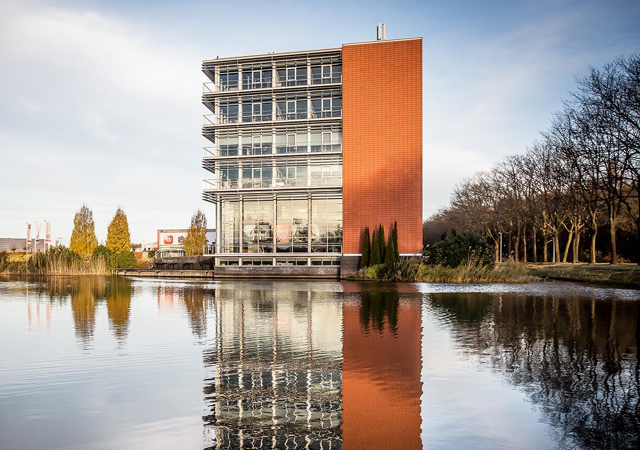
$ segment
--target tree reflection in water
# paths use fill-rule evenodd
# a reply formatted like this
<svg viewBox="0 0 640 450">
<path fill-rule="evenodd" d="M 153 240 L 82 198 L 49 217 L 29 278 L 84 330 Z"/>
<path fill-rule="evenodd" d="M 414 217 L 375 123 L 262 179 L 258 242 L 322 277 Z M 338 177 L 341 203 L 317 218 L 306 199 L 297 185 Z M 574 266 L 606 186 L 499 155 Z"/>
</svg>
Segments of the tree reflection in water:
<svg viewBox="0 0 640 450">
<path fill-rule="evenodd" d="M 119 343 L 123 345 L 128 334 L 130 309 L 132 293 L 132 280 L 120 278 L 93 277 L 64 277 L 47 279 L 43 286 L 51 302 L 55 301 L 64 303 L 70 298 L 76 336 L 84 350 L 90 348 L 94 335 L 96 319 L 96 308 L 101 301 L 105 301 L 107 306 L 110 328 Z"/>
<path fill-rule="evenodd" d="M 124 345 L 128 332 L 132 291 L 131 280 L 124 278 L 112 278 L 107 282 L 105 292 L 110 328 L 114 334 L 120 345 Z"/>
<path fill-rule="evenodd" d="M 638 304 L 632 301 L 588 299 L 584 297 L 561 297 L 472 294 L 430 294 L 430 304 L 434 311 L 451 323 L 456 342 L 468 353 L 479 357 L 481 362 L 502 373 L 507 380 L 525 391 L 532 402 L 540 407 L 548 423 L 560 431 L 559 444 L 587 448 L 640 448 L 640 373 L 637 356 L 640 339 Z"/>
<path fill-rule="evenodd" d="M 207 312 L 209 308 L 213 303 L 213 296 L 206 290 L 199 286 L 187 285 L 181 292 L 184 305 L 188 315 L 192 332 L 196 337 L 201 339 L 207 336 Z"/>
<path fill-rule="evenodd" d="M 399 292 L 384 292 L 374 291 L 372 292 L 362 292 L 361 307 L 361 317 L 362 323 L 366 331 L 369 331 L 370 324 L 381 333 L 385 328 L 385 324 L 388 324 L 388 328 L 395 334 L 397 331 Z"/>
</svg>

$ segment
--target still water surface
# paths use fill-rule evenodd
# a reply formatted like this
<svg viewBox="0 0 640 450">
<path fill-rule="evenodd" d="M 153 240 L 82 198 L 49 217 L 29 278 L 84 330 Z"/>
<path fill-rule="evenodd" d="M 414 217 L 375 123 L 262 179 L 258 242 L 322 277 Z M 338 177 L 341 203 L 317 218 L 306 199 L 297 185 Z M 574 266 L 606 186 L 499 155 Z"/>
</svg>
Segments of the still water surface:
<svg viewBox="0 0 640 450">
<path fill-rule="evenodd" d="M 45 280 L 0 279 L 0 449 L 85 449 L 320 448 L 324 449 L 517 448 L 638 448 L 640 444 L 640 371 L 636 354 L 640 340 L 639 291 L 588 287 L 567 283 L 504 285 L 364 284 L 348 282 L 195 282 L 76 277 Z"/>
</svg>

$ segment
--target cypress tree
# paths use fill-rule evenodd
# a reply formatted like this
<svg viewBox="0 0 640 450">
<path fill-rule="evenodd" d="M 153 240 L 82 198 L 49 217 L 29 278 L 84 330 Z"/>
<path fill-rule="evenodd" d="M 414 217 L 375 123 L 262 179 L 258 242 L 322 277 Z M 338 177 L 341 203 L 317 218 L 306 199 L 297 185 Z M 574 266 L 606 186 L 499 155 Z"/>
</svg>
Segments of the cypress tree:
<svg viewBox="0 0 640 450">
<path fill-rule="evenodd" d="M 376 265 L 381 263 L 380 253 L 379 250 L 380 248 L 378 236 L 374 231 L 373 235 L 371 248 L 371 254 L 369 264 L 371 266 Z"/>
<path fill-rule="evenodd" d="M 365 229 L 363 234 L 362 253 L 360 265 L 361 268 L 367 267 L 369 265 L 371 249 L 370 234 L 368 226 Z"/>
<path fill-rule="evenodd" d="M 384 261 L 386 252 L 386 243 L 384 229 L 382 225 L 380 223 L 379 228 L 378 237 L 380 261 Z"/>
<path fill-rule="evenodd" d="M 391 264 L 395 262 L 396 262 L 396 252 L 394 244 L 393 231 L 392 231 L 391 235 L 389 238 L 388 246 L 386 250 L 386 253 L 384 263 L 387 264 Z"/>
<path fill-rule="evenodd" d="M 397 225 L 397 221 L 394 222 L 393 236 L 395 253 L 395 260 L 399 262 L 399 253 L 398 236 Z"/>
</svg>

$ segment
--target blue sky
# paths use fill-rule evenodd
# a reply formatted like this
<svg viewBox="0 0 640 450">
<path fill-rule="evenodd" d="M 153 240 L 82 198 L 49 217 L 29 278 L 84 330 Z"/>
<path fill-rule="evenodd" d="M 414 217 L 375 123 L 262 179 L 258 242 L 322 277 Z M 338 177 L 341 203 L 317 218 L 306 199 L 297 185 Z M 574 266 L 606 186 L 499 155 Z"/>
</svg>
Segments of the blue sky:
<svg viewBox="0 0 640 450">
<path fill-rule="evenodd" d="M 574 87 L 576 77 L 585 73 L 589 65 L 599 66 L 619 56 L 640 51 L 640 2 L 627 1 L 587 1 L 309 2 L 303 1 L 263 2 L 33 1 L 0 1 L 0 237 L 24 237 L 27 222 L 51 220 L 54 237 L 70 238 L 73 216 L 83 202 L 93 209 L 98 239 L 105 240 L 107 227 L 118 205 L 128 214 L 133 242 L 154 241 L 157 228 L 184 228 L 197 208 L 203 208 L 213 224 L 213 208 L 200 200 L 202 179 L 209 177 L 199 164 L 205 140 L 200 133 L 205 108 L 200 104 L 201 83 L 207 80 L 200 71 L 201 60 L 226 56 L 335 47 L 343 43 L 374 40 L 377 21 L 387 23 L 387 38 L 423 36 L 424 119 L 424 217 L 447 204 L 451 188 L 463 177 L 487 168 L 506 155 L 525 151 Z"/>
</svg>

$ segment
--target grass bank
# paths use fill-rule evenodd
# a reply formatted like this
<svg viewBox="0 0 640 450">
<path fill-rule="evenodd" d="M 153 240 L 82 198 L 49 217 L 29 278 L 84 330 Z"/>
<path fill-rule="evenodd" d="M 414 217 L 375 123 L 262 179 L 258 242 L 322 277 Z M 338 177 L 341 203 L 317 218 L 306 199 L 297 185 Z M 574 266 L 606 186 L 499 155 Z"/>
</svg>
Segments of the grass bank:
<svg viewBox="0 0 640 450">
<path fill-rule="evenodd" d="M 404 259 L 391 266 L 382 264 L 360 270 L 352 279 L 363 280 L 402 281 L 440 283 L 523 283 L 537 280 L 536 276 L 531 273 L 526 265 L 511 262 L 492 266 L 483 266 L 475 264 L 462 265 L 454 268 L 438 265 L 428 265 L 423 263 L 418 259 Z"/>
<path fill-rule="evenodd" d="M 543 278 L 591 283 L 598 284 L 616 285 L 635 288 L 640 288 L 640 266 L 633 264 L 618 264 L 614 265 L 603 263 L 596 264 L 578 263 L 576 264 L 564 263 L 558 264 L 527 264 L 526 267 L 532 275 Z"/>
</svg>

